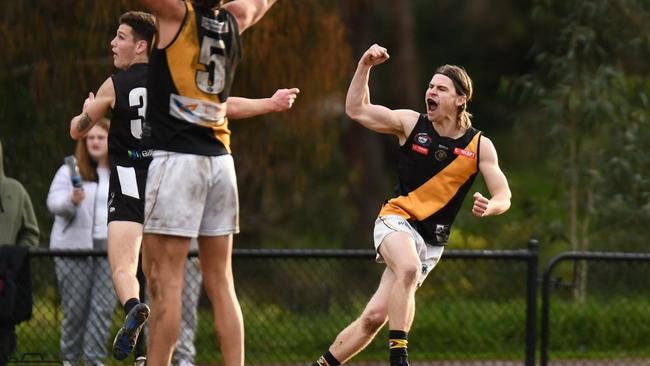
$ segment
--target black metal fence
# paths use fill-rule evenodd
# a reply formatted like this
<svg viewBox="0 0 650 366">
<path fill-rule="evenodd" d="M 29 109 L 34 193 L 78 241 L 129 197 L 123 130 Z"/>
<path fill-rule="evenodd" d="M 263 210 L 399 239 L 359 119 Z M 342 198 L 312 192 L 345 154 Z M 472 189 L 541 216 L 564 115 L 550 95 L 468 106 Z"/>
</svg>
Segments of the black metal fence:
<svg viewBox="0 0 650 366">
<path fill-rule="evenodd" d="M 541 345 L 541 366 L 554 365 L 650 365 L 650 287 L 648 281 L 650 270 L 650 253 L 566 252 L 552 259 L 544 270 L 542 284 Z"/>
<path fill-rule="evenodd" d="M 418 291 L 416 319 L 410 333 L 409 354 L 414 365 L 535 365 L 538 277 L 538 255 L 535 241 L 531 241 L 528 249 L 511 251 L 446 251 L 441 261 Z M 326 350 L 340 330 L 357 317 L 376 288 L 384 266 L 374 263 L 374 251 L 302 250 L 235 250 L 233 263 L 238 295 L 244 315 L 246 332 L 246 362 L 253 365 L 309 364 Z M 650 357 L 650 328 L 649 287 L 646 283 L 650 254 L 571 253 L 552 260 L 544 273 L 542 285 L 542 319 L 540 335 L 541 365 L 648 365 Z M 90 259 L 101 261 L 105 253 L 90 251 L 73 253 L 35 249 L 31 254 L 34 307 L 32 319 L 17 326 L 18 349 L 12 362 L 17 364 L 24 360 L 61 361 L 61 335 L 64 306 L 58 291 L 56 261 L 66 258 L 71 272 L 77 271 L 79 278 L 89 276 L 88 265 L 78 265 Z M 215 335 L 210 305 L 201 289 L 199 272 L 187 272 L 188 293 L 198 295 L 195 328 L 191 309 L 184 309 L 185 330 L 195 329 L 193 342 L 178 347 L 193 356 L 197 365 L 212 365 L 221 363 Z M 385 328 L 370 345 L 353 360 L 365 364 L 385 364 L 387 332 Z M 574 263 L 588 260 L 586 295 L 577 300 L 574 281 L 559 280 L 553 273 L 572 279 L 578 272 Z M 106 351 L 123 317 L 123 311 L 118 306 L 111 308 L 109 336 L 104 341 Z M 121 364 L 107 358 L 108 364 Z M 550 300 L 551 289 L 554 295 L 552 304 Z"/>
<path fill-rule="evenodd" d="M 246 358 L 248 364 L 308 364 L 325 351 L 339 331 L 358 316 L 376 288 L 384 266 L 374 263 L 374 251 L 300 250 L 236 250 L 233 261 L 238 295 L 244 313 L 246 332 Z M 457 251 L 449 250 L 418 291 L 416 320 L 411 332 L 410 352 L 414 361 L 431 362 L 438 360 L 481 360 L 484 365 L 496 365 L 503 360 L 523 361 L 528 357 L 534 357 L 534 347 L 527 347 L 526 342 L 534 339 L 534 300 L 535 290 L 529 284 L 531 274 L 536 274 L 537 251 Z M 17 326 L 18 349 L 12 362 L 19 362 L 25 354 L 47 361 L 61 359 L 60 338 L 64 306 L 57 288 L 57 262 L 65 258 L 70 272 L 78 271 L 78 278 L 90 276 L 89 271 L 99 268 L 96 264 L 87 265 L 87 260 L 102 261 L 104 253 L 89 251 L 71 252 L 35 250 L 31 254 L 33 279 L 34 307 L 32 319 Z M 219 364 L 220 358 L 213 328 L 213 317 L 204 295 L 200 294 L 197 309 L 198 318 L 194 340 L 196 364 Z M 356 361 L 386 361 L 387 335 L 384 330 L 366 350 L 356 357 Z M 115 307 L 109 332 L 112 338 L 123 317 L 121 309 Z M 189 276 L 189 285 L 200 286 L 199 277 Z M 107 350 L 111 339 L 105 341 Z M 79 299 L 88 301 L 87 295 Z M 105 302 L 110 305 L 114 299 Z"/>
</svg>

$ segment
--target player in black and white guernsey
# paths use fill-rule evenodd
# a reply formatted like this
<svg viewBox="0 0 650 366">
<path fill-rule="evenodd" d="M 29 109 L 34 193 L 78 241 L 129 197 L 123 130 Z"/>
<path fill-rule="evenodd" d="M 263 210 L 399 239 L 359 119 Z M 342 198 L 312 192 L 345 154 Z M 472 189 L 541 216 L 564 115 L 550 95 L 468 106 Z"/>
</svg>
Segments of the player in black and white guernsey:
<svg viewBox="0 0 650 366">
<path fill-rule="evenodd" d="M 141 148 L 142 128 L 145 115 L 147 100 L 146 83 L 147 63 L 136 63 L 126 69 L 111 76 L 115 93 L 115 101 L 112 110 L 111 126 L 109 144 L 109 157 L 111 165 L 111 186 L 109 200 L 109 221 L 129 221 L 142 223 L 144 219 L 144 197 L 147 171 L 151 158 L 151 150 Z"/>
<path fill-rule="evenodd" d="M 144 202 L 147 169 L 151 159 L 151 153 L 141 147 L 142 128 L 146 111 L 147 100 L 146 83 L 148 54 L 155 29 L 155 21 L 152 15 L 144 12 L 127 12 L 120 17 L 116 35 L 111 42 L 111 48 L 114 55 L 114 66 L 120 70 L 105 81 L 94 96 L 92 92 L 84 103 L 82 113 L 71 120 L 70 135 L 75 139 L 82 136 L 101 118 L 112 110 L 112 121 L 109 133 L 109 159 L 111 172 L 110 176 L 108 218 L 108 254 L 115 290 L 126 314 L 125 322 L 116 335 L 113 346 L 113 356 L 119 360 L 125 359 L 135 346 L 140 332 L 149 315 L 149 307 L 139 301 L 140 285 L 136 276 L 142 234 Z M 145 358 L 142 352 L 136 352 L 136 366 L 144 365 Z"/>
<path fill-rule="evenodd" d="M 229 92 L 236 65 L 241 55 L 239 35 L 259 20 L 276 0 L 233 0 L 222 5 L 221 1 L 201 0 L 141 0 L 142 4 L 152 11 L 157 19 L 157 43 L 152 51 L 148 84 L 149 105 L 146 113 L 151 135 L 145 137 L 145 143 L 154 150 L 147 181 L 143 243 L 143 263 L 149 286 L 156 289 L 150 300 L 152 308 L 148 340 L 149 365 L 160 366 L 169 365 L 179 324 L 184 263 L 192 237 L 198 237 L 201 268 L 206 292 L 211 301 L 224 366 L 242 366 L 244 362 L 244 333 L 241 309 L 235 293 L 231 266 L 232 236 L 239 231 L 237 186 L 233 160 L 230 154 L 230 134 L 227 117 L 230 106 Z"/>
<path fill-rule="evenodd" d="M 384 203 L 375 222 L 374 241 L 378 262 L 385 262 L 386 266 L 378 288 L 368 303 L 360 317 L 343 330 L 325 353 L 315 362 L 313 366 L 336 366 L 347 361 L 368 345 L 383 325 L 389 323 L 389 358 L 391 366 L 407 366 L 408 333 L 415 315 L 415 291 L 439 260 L 447 242 L 451 226 L 476 176 L 480 171 L 491 195 L 489 199 L 478 192 L 474 193 L 473 214 L 478 217 L 501 214 L 510 207 L 511 193 L 505 176 L 499 167 L 496 151 L 491 141 L 472 126 L 467 106 L 473 94 L 472 81 L 463 68 L 452 65 L 441 66 L 435 71 L 425 95 L 427 112 L 423 114 L 407 109 L 394 110 L 371 103 L 368 85 L 371 68 L 386 61 L 389 57 L 386 49 L 374 44 L 362 55 L 348 90 L 346 102 L 346 114 L 370 130 L 397 136 L 400 145 L 398 167 L 399 186 L 395 196 Z"/>
</svg>

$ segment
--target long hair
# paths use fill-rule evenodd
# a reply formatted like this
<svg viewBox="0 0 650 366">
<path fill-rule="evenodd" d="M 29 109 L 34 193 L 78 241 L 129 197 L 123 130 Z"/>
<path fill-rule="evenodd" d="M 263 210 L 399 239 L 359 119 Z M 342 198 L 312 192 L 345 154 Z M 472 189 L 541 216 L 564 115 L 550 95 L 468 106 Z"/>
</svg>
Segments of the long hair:
<svg viewBox="0 0 650 366">
<path fill-rule="evenodd" d="M 78 140 L 76 145 L 75 154 L 80 175 L 84 181 L 97 181 L 98 177 L 96 172 L 97 162 L 94 161 L 90 155 L 87 148 L 86 135 L 84 137 Z M 106 118 L 102 118 L 95 124 L 107 132 L 109 131 L 110 121 Z"/>
<path fill-rule="evenodd" d="M 471 127 L 471 122 L 472 114 L 467 110 L 467 106 L 473 95 L 473 84 L 471 79 L 464 68 L 454 65 L 444 65 L 437 68 L 436 73 L 444 75 L 451 79 L 458 95 L 466 96 L 466 102 L 462 105 L 458 107 L 458 111 L 457 124 L 459 128 L 464 129 Z"/>
</svg>

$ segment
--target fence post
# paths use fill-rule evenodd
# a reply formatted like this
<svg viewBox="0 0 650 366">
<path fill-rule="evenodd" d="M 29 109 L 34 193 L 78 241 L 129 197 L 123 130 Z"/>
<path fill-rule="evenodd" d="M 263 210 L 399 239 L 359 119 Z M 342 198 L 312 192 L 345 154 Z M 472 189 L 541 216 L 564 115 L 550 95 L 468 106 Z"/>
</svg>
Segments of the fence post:
<svg viewBox="0 0 650 366">
<path fill-rule="evenodd" d="M 531 255 L 528 260 L 527 277 L 526 327 L 526 353 L 525 366 L 535 366 L 536 334 L 536 327 L 537 317 L 536 319 L 537 302 L 536 298 L 537 294 L 538 272 L 539 254 L 539 242 L 535 239 L 530 239 L 528 242 L 528 250 Z"/>
</svg>

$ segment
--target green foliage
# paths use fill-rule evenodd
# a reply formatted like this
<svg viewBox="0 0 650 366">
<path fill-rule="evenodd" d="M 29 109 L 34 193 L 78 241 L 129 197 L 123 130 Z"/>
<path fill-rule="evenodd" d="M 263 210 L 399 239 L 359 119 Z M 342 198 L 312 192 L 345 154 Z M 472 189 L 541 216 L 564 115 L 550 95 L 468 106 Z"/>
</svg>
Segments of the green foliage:
<svg viewBox="0 0 650 366">
<path fill-rule="evenodd" d="M 628 0 L 608 1 L 544 1 L 534 2 L 533 18 L 536 22 L 538 39 L 531 50 L 538 68 L 535 72 L 520 79 L 512 89 L 514 93 L 530 101 L 538 109 L 538 113 L 526 115 L 525 124 L 535 129 L 545 131 L 546 135 L 537 141 L 548 146 L 547 163 L 553 175 L 557 177 L 561 194 L 556 201 L 550 200 L 546 204 L 564 208 L 568 240 L 586 243 L 589 237 L 599 237 L 599 249 L 610 249 L 624 237 L 628 239 L 639 238 L 630 248 L 641 248 L 641 238 L 649 233 L 647 226 L 634 226 L 632 235 L 629 225 L 621 225 L 621 216 L 631 220 L 639 214 L 638 206 L 648 205 L 650 190 L 650 182 L 642 172 L 647 171 L 646 161 L 636 153 L 649 143 L 647 110 L 648 68 L 637 61 L 648 58 L 649 38 L 650 10 L 648 2 Z M 641 217 L 647 217 L 647 211 L 641 210 Z M 549 222 L 548 233 L 555 232 Z"/>
<path fill-rule="evenodd" d="M 413 342 L 409 346 L 410 358 L 414 360 L 462 359 L 521 359 L 524 353 L 523 330 L 524 319 L 523 302 L 515 300 L 504 301 L 460 300 L 438 301 L 419 308 L 416 321 L 410 333 Z M 572 301 L 552 300 L 550 357 L 600 359 L 628 357 L 646 357 L 650 355 L 650 348 L 646 341 L 650 335 L 650 314 L 647 310 L 647 300 L 643 298 L 625 298 L 593 300 L 579 307 Z M 363 304 L 351 304 L 344 307 L 335 307 L 326 313 L 297 314 L 271 304 L 257 303 L 248 305 L 242 301 L 246 325 L 246 355 L 248 363 L 291 362 L 307 362 L 323 353 L 341 326 L 354 319 L 350 309 L 357 309 Z M 40 312 L 29 324 L 41 324 L 38 334 L 25 334 L 26 328 L 18 326 L 19 346 L 18 354 L 38 351 L 48 359 L 56 359 L 58 354 L 58 328 L 52 326 L 61 313 Z M 200 309 L 199 324 L 196 340 L 198 364 L 213 364 L 219 360 L 210 310 Z M 369 347 L 355 358 L 356 361 L 373 360 L 385 360 L 385 328 Z M 116 315 L 113 332 L 122 319 Z M 298 332 L 309 336 L 289 336 Z M 45 304 L 37 303 L 37 309 Z M 113 359 L 108 364 L 117 364 Z"/>
</svg>

